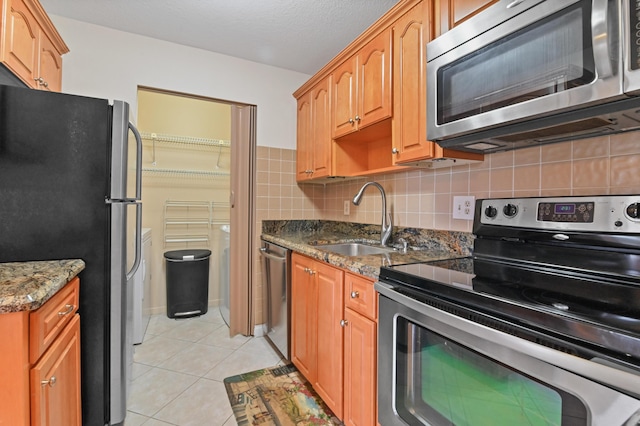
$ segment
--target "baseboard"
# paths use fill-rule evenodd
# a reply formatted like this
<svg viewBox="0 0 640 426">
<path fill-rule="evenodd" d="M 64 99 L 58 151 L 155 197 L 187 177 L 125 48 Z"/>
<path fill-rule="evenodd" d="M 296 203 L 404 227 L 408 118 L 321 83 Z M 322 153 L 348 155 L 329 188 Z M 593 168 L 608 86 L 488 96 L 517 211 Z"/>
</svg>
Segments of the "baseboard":
<svg viewBox="0 0 640 426">
<path fill-rule="evenodd" d="M 265 331 L 266 325 L 264 324 L 259 324 L 254 326 L 254 330 L 253 335 L 255 337 L 264 337 L 265 335 Z"/>
</svg>

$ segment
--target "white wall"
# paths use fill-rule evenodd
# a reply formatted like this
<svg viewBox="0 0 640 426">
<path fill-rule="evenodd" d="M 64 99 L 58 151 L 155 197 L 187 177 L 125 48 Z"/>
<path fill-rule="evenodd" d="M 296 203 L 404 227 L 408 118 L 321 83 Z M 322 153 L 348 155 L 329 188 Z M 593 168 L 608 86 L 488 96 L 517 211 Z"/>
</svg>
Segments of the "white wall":
<svg viewBox="0 0 640 426">
<path fill-rule="evenodd" d="M 63 57 L 63 92 L 87 96 L 123 100 L 132 106 L 132 118 L 136 117 L 137 105 L 136 92 L 139 85 L 242 103 L 258 105 L 257 145 L 262 146 L 296 149 L 296 102 L 291 94 L 309 79 L 309 75 L 264 65 L 232 57 L 107 28 L 53 15 L 50 17 L 71 51 Z"/>
</svg>

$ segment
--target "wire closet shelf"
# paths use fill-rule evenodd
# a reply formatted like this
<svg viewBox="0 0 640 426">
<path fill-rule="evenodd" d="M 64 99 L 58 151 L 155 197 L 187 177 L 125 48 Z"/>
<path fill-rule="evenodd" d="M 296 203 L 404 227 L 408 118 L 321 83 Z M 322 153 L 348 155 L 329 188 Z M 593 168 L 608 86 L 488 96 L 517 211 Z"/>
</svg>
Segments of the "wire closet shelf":
<svg viewBox="0 0 640 426">
<path fill-rule="evenodd" d="M 141 170 L 146 174 L 162 177 L 199 177 L 210 178 L 229 177 L 231 173 L 227 170 L 217 170 L 220 166 L 220 159 L 223 148 L 230 148 L 232 143 L 228 140 L 200 138 L 143 132 L 141 133 L 142 139 L 152 141 L 152 167 L 145 167 Z M 200 170 L 178 169 L 155 167 L 157 166 L 156 155 L 156 143 L 179 144 L 198 147 L 209 148 L 218 148 L 216 164 L 216 170 Z"/>
<path fill-rule="evenodd" d="M 226 202 L 210 201 L 184 201 L 166 200 L 164 206 L 164 240 L 165 248 L 168 244 L 185 243 L 200 243 L 209 246 L 211 230 L 212 225 L 228 225 L 230 204 Z"/>
</svg>

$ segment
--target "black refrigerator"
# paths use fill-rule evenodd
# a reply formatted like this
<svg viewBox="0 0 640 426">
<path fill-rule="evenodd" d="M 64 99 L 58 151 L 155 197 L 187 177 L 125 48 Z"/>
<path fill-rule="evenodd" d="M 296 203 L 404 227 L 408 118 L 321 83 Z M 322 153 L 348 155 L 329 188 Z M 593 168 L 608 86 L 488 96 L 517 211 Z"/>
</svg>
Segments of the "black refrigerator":
<svg viewBox="0 0 640 426">
<path fill-rule="evenodd" d="M 131 306 L 132 285 L 126 285 L 140 263 L 141 205 L 141 163 L 142 145 L 138 132 L 129 122 L 129 107 L 125 102 L 99 99 L 0 85 L 0 262 L 32 261 L 71 258 L 82 258 L 87 266 L 80 274 L 81 360 L 82 412 L 84 425 L 122 425 L 126 414 L 127 390 L 132 360 L 131 329 Z"/>
</svg>

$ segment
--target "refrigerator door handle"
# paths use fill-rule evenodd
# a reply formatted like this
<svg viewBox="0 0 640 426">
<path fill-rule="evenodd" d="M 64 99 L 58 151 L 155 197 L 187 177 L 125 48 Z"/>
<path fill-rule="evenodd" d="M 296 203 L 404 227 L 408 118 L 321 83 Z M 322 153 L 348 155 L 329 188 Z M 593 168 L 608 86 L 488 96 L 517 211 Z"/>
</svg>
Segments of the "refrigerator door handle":
<svg viewBox="0 0 640 426">
<path fill-rule="evenodd" d="M 133 133 L 136 140 L 136 178 L 136 189 L 135 200 L 141 200 L 142 184 L 142 152 L 143 148 L 141 136 L 136 127 L 129 121 L 128 127 Z"/>
<path fill-rule="evenodd" d="M 133 276 L 137 270 L 139 266 L 141 261 L 142 235 L 142 205 L 140 202 L 136 202 L 136 219 L 135 242 L 135 256 L 133 264 L 130 270 L 126 274 L 126 280 L 129 281 Z"/>
</svg>

